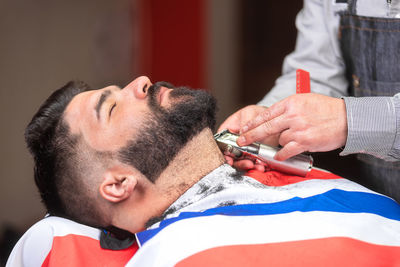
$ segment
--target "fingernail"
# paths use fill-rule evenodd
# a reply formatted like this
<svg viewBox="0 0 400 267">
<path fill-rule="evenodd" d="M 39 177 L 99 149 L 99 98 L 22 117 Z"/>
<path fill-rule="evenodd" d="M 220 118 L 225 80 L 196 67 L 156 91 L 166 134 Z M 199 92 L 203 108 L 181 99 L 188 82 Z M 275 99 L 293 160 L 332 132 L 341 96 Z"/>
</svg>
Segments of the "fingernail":
<svg viewBox="0 0 400 267">
<path fill-rule="evenodd" d="M 248 130 L 248 126 L 244 126 L 241 130 L 241 133 L 247 132 Z"/>
<path fill-rule="evenodd" d="M 240 136 L 237 141 L 238 144 L 241 145 L 245 143 L 246 141 L 245 137 L 244 136 Z"/>
</svg>

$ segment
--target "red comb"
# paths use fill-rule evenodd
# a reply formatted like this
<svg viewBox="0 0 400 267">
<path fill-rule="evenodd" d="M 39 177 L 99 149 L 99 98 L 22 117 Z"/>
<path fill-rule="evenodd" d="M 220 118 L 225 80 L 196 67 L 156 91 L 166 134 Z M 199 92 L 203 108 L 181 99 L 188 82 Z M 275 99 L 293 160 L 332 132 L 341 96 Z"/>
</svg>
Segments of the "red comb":
<svg viewBox="0 0 400 267">
<path fill-rule="evenodd" d="M 306 71 L 301 69 L 297 69 L 296 72 L 296 92 L 297 94 L 302 93 L 310 93 L 310 77 L 309 72 Z"/>
</svg>

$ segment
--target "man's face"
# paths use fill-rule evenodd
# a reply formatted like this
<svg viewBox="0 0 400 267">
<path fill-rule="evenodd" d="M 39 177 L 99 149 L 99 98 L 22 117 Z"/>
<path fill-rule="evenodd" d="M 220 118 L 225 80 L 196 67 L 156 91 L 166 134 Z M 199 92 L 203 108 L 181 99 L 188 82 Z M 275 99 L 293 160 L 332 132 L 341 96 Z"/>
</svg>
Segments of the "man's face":
<svg viewBox="0 0 400 267">
<path fill-rule="evenodd" d="M 80 134 L 88 145 L 98 151 L 106 151 L 117 152 L 119 159 L 124 162 L 132 165 L 150 179 L 154 181 L 177 153 L 184 146 L 188 140 L 205 127 L 213 127 L 215 123 L 215 102 L 210 95 L 202 91 L 194 91 L 181 88 L 172 89 L 171 85 L 164 83 L 157 83 L 153 86 L 148 78 L 141 76 L 122 89 L 112 86 L 97 90 L 82 93 L 74 97 L 65 112 L 65 120 L 69 125 L 72 134 Z"/>
</svg>

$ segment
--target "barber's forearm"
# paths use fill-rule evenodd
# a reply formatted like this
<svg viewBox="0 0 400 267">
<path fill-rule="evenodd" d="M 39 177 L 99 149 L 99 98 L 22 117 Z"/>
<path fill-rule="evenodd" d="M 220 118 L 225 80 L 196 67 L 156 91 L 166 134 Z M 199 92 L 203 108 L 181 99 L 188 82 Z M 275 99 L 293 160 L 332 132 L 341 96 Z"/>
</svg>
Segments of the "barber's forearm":
<svg viewBox="0 0 400 267">
<path fill-rule="evenodd" d="M 340 155 L 346 155 L 354 153 L 364 153 L 369 154 L 391 161 L 400 160 L 400 149 L 399 130 L 397 126 L 400 121 L 399 114 L 400 116 L 400 98 L 396 97 L 344 97 L 347 115 L 348 133 L 345 149 Z"/>
</svg>

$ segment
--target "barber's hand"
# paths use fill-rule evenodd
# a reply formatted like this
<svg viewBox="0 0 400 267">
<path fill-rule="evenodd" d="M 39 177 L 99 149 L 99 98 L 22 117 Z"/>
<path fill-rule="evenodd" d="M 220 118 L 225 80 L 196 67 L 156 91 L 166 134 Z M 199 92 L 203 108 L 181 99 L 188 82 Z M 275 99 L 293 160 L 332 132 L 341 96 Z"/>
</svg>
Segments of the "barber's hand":
<svg viewBox="0 0 400 267">
<path fill-rule="evenodd" d="M 240 134 L 240 129 L 244 126 L 251 120 L 255 118 L 260 114 L 266 111 L 267 108 L 265 107 L 254 105 L 250 105 L 241 109 L 233 114 L 224 121 L 219 128 L 218 131 L 219 132 L 225 129 L 227 129 L 234 133 Z M 225 156 L 227 163 L 239 169 L 246 170 L 252 169 L 256 169 L 260 171 L 265 171 L 264 165 L 260 164 L 256 164 L 249 160 L 235 160 L 231 157 Z M 278 146 L 278 135 L 270 135 L 265 138 L 261 138 L 259 142 L 273 146 Z"/>
<path fill-rule="evenodd" d="M 273 105 L 269 108 L 260 113 L 256 117 L 241 128 L 241 135 L 238 139 L 238 144 L 242 146 L 258 141 L 260 141 L 269 136 L 280 134 L 279 139 L 279 144 L 284 147 L 275 155 L 275 160 L 285 160 L 291 157 L 306 151 L 315 152 L 330 151 L 345 145 L 347 137 L 347 120 L 344 100 L 317 94 L 309 93 L 307 94 L 299 94 L 293 95 Z"/>
</svg>

